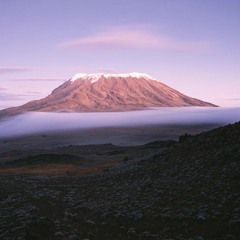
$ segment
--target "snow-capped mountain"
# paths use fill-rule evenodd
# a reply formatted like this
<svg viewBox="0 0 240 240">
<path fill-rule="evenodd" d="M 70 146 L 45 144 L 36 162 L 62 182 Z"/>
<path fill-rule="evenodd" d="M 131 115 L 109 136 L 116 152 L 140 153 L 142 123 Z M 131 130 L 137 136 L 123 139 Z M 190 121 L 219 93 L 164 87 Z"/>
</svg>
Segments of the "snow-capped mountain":
<svg viewBox="0 0 240 240">
<path fill-rule="evenodd" d="M 120 74 L 91 74 L 77 73 L 72 78 L 53 90 L 51 94 L 43 99 L 32 101 L 19 107 L 11 108 L 0 111 L 0 116 L 13 115 L 29 111 L 41 111 L 48 112 L 57 111 L 86 112 L 119 111 L 123 111 L 145 109 L 151 107 L 171 107 L 194 106 L 215 106 L 215 105 L 185 95 L 156 80 L 149 75 L 140 73 Z"/>
</svg>

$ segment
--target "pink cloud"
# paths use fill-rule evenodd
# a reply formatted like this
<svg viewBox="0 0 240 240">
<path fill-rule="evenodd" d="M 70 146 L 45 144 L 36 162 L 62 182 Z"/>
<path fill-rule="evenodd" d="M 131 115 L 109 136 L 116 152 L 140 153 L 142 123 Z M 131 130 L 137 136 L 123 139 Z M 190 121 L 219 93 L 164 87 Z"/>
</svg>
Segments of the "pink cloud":
<svg viewBox="0 0 240 240">
<path fill-rule="evenodd" d="M 17 79 L 10 79 L 8 80 L 15 81 L 40 81 L 38 82 L 45 81 L 64 81 L 67 79 L 59 78 L 21 78 Z"/>
<path fill-rule="evenodd" d="M 1 91 L 9 90 L 7 88 L 0 88 L 0 92 Z"/>
<path fill-rule="evenodd" d="M 120 47 L 134 48 L 151 49 L 159 49 L 171 51 L 197 52 L 206 51 L 209 47 L 209 43 L 198 41 L 184 41 L 178 40 L 168 36 L 159 34 L 151 28 L 145 26 L 141 28 L 142 27 L 122 27 L 110 28 L 91 36 L 87 36 L 76 39 L 70 40 L 62 43 L 57 46 L 62 48 L 95 49 L 106 49 Z"/>
<path fill-rule="evenodd" d="M 22 72 L 26 72 L 33 71 L 33 70 L 32 68 L 18 67 L 8 67 L 0 66 L 0 74 L 15 73 Z"/>
</svg>

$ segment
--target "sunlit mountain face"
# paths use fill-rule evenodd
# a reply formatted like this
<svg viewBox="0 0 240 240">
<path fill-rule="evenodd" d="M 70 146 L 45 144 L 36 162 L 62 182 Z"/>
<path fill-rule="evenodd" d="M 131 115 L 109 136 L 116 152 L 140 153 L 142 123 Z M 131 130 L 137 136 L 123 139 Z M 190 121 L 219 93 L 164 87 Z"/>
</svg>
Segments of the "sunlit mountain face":
<svg viewBox="0 0 240 240">
<path fill-rule="evenodd" d="M 30 111 L 51 112 L 99 112 L 120 111 L 124 111 L 145 109 L 151 107 L 184 107 L 191 106 L 212 107 L 216 105 L 187 96 L 168 86 L 160 82 L 148 75 L 140 73 L 118 74 L 89 74 L 77 73 L 72 78 L 53 90 L 51 94 L 45 98 L 36 101 L 32 101 L 19 107 L 7 109 L 0 112 L 1 117 Z"/>
</svg>

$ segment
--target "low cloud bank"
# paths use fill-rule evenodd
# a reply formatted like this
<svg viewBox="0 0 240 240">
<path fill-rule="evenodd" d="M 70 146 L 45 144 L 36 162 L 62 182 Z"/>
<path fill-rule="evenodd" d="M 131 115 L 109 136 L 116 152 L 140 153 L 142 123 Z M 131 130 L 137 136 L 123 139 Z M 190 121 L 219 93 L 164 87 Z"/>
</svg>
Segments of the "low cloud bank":
<svg viewBox="0 0 240 240">
<path fill-rule="evenodd" d="M 162 108 L 139 111 L 123 112 L 88 113 L 53 113 L 33 112 L 24 114 L 6 119 L 0 121 L 0 137 L 7 137 L 52 131 L 59 131 L 79 129 L 89 129 L 103 127 L 126 127 L 146 125 L 184 125 L 207 124 L 221 124 L 223 125 L 240 121 L 240 108 L 210 108 L 187 107 L 183 108 Z"/>
</svg>

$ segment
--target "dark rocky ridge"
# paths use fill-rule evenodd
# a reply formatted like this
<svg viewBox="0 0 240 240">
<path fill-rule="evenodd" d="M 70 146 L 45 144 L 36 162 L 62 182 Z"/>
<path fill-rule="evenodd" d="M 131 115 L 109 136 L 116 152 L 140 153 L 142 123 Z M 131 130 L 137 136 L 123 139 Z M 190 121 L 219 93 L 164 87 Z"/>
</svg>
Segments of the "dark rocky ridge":
<svg viewBox="0 0 240 240">
<path fill-rule="evenodd" d="M 120 239 L 142 239 L 213 240 L 240 239 L 240 121 L 238 123 L 193 136 L 184 136 L 180 138 L 180 143 L 174 145 L 162 152 L 154 153 L 156 146 L 152 147 L 152 157 L 127 162 L 103 172 L 90 175 L 69 177 L 30 175 L 0 175 L 0 190 L 0 238 L 5 240 L 12 239 Z"/>
<path fill-rule="evenodd" d="M 127 76 L 121 75 L 109 75 L 100 74 L 96 75 L 87 75 L 83 77 L 77 78 L 72 81 L 71 79 L 52 91 L 50 95 L 45 98 L 27 103 L 21 106 L 6 109 L 0 111 L 0 117 L 14 115 L 29 111 L 58 112 L 93 112 L 116 111 L 123 111 L 145 109 L 151 107 L 180 107 L 193 106 L 212 107 L 216 105 L 193 98 L 187 96 L 173 89 L 162 83 L 152 79 L 146 75 L 131 75 Z"/>
</svg>

